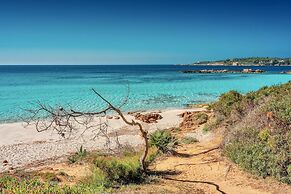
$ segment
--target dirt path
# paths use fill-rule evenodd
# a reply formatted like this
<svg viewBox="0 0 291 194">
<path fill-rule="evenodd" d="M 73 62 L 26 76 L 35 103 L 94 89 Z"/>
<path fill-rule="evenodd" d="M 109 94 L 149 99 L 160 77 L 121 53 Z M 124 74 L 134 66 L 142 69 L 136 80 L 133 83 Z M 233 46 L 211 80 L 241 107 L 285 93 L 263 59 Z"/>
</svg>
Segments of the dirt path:
<svg viewBox="0 0 291 194">
<path fill-rule="evenodd" d="M 213 137 L 213 139 L 189 145 L 182 146 L 178 151 L 179 155 L 177 156 L 166 157 L 159 160 L 151 167 L 151 170 L 155 171 L 161 174 L 161 180 L 156 183 L 148 185 L 139 186 L 131 192 L 138 193 L 177 193 L 206 194 L 216 194 L 220 193 L 235 194 L 283 194 L 291 193 L 291 187 L 287 185 L 278 183 L 277 181 L 270 179 L 264 179 L 253 176 L 239 169 L 238 167 L 221 156 L 221 151 L 218 147 L 221 141 L 221 134 L 217 133 Z"/>
</svg>

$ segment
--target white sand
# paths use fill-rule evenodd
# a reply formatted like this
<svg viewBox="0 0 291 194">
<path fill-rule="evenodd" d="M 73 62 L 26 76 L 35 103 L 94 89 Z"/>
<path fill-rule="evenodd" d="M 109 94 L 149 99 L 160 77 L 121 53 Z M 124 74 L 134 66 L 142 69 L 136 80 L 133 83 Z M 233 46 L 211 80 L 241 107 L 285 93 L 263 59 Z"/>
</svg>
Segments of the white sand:
<svg viewBox="0 0 291 194">
<path fill-rule="evenodd" d="M 34 126 L 25 127 L 23 123 L 11 123 L 7 124 L 0 124 L 0 172 L 5 171 L 13 167 L 13 168 L 22 167 L 30 164 L 33 166 L 36 162 L 64 156 L 75 151 L 82 145 L 88 150 L 106 149 L 106 138 L 101 136 L 94 140 L 91 138 L 95 135 L 91 133 L 85 134 L 82 138 L 78 135 L 74 136 L 74 138 L 64 139 L 52 131 L 37 132 Z M 112 134 L 112 132 L 119 134 L 119 138 L 118 139 L 121 144 L 128 144 L 134 146 L 142 145 L 142 139 L 138 134 L 138 130 L 132 127 L 127 126 L 121 119 L 115 119 L 113 118 L 108 121 L 110 128 L 108 132 Z M 153 131 L 159 129 L 163 129 L 173 127 L 177 127 L 181 121 L 181 118 L 177 115 L 185 111 L 201 111 L 201 108 L 196 108 L 194 109 L 184 109 L 164 110 L 160 113 L 163 118 L 156 123 L 150 124 L 142 123 L 143 127 L 149 131 Z M 116 137 L 112 137 L 111 140 L 110 147 L 116 146 Z M 9 164 L 5 166 L 1 163 L 6 159 Z M 134 118 L 129 115 L 125 115 L 129 120 Z"/>
</svg>

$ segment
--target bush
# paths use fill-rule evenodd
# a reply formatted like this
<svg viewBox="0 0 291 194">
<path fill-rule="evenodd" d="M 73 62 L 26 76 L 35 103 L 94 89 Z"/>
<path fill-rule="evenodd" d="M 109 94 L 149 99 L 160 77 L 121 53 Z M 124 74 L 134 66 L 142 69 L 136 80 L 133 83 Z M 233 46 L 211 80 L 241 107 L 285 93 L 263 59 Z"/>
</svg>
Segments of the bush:
<svg viewBox="0 0 291 194">
<path fill-rule="evenodd" d="M 87 194 L 97 192 L 101 190 L 95 188 L 82 185 L 78 186 L 60 186 L 56 184 L 52 184 L 49 182 L 43 182 L 38 179 L 39 178 L 28 179 L 20 178 L 9 176 L 5 175 L 7 176 L 0 177 L 0 193 L 20 193 L 18 194 L 27 193 L 46 193 L 51 194 L 55 193 L 60 194 L 75 194 L 82 193 Z"/>
<path fill-rule="evenodd" d="M 110 192 L 113 186 L 134 183 L 140 183 L 149 179 L 147 175 L 141 171 L 139 159 L 141 153 L 137 152 L 129 152 L 127 148 L 124 153 L 118 157 L 114 156 L 102 155 L 90 154 L 90 160 L 85 160 L 93 165 L 92 174 L 79 182 L 74 186 L 59 185 L 58 175 L 63 176 L 68 176 L 64 171 L 57 174 L 50 173 L 30 172 L 32 173 L 18 172 L 16 177 L 8 176 L 0 176 L 0 193 L 28 193 L 32 193 L 63 194 L 85 194 L 98 193 L 106 191 Z M 156 158 L 157 154 L 156 150 L 150 148 L 148 157 L 146 162 L 149 164 Z"/>
<path fill-rule="evenodd" d="M 199 125 L 206 123 L 208 120 L 208 115 L 206 113 L 200 112 L 201 113 L 194 114 L 192 118 L 192 122 L 193 122 Z"/>
<path fill-rule="evenodd" d="M 141 152 L 130 152 L 126 149 L 122 154 L 117 157 L 108 155 L 97 155 L 93 156 L 94 171 L 92 176 L 88 177 L 85 181 L 87 184 L 102 188 L 110 188 L 116 185 L 122 185 L 134 183 L 141 183 L 148 180 L 148 176 L 141 170 L 140 161 Z M 146 164 L 148 165 L 152 163 L 157 156 L 157 151 L 154 149 L 149 149 L 148 156 L 146 159 Z"/>
<path fill-rule="evenodd" d="M 291 147 L 291 140 L 290 136 L 291 126 L 291 82 L 276 86 L 262 88 L 257 91 L 248 93 L 245 95 L 241 95 L 233 91 L 223 94 L 218 101 L 211 105 L 217 118 L 223 115 L 224 119 L 219 124 L 225 123 L 227 127 L 224 145 L 224 152 L 231 160 L 250 172 L 264 177 L 268 176 L 272 176 L 285 183 L 291 183 L 290 165 L 291 157 L 290 153 Z"/>
<path fill-rule="evenodd" d="M 221 119 L 216 117 L 214 118 L 205 124 L 202 129 L 203 132 L 206 133 L 210 131 L 215 129 L 215 128 L 219 127 L 219 125 L 222 121 L 218 119 Z"/>
<path fill-rule="evenodd" d="M 271 112 L 273 113 L 275 118 L 281 123 L 285 123 L 287 125 L 291 125 L 291 93 L 289 96 L 285 96 L 280 99 L 276 98 L 271 100 L 265 106 L 265 112 Z"/>
<path fill-rule="evenodd" d="M 280 134 L 272 135 L 267 128 L 261 131 L 254 129 L 244 129 L 234 136 L 235 138 L 230 141 L 225 147 L 224 152 L 229 158 L 243 168 L 249 171 L 254 174 L 265 177 L 268 176 L 272 176 L 283 182 L 290 184 L 291 182 L 291 175 L 290 171 L 288 171 L 290 164 L 291 157 L 289 151 L 291 147 L 291 132 L 288 134 L 278 133 Z"/>
<path fill-rule="evenodd" d="M 71 164 L 79 162 L 83 160 L 87 155 L 87 150 L 82 147 L 84 146 L 81 146 L 77 152 L 73 155 L 68 158 L 69 163 L 71 163 Z"/>
<path fill-rule="evenodd" d="M 95 160 L 95 164 L 97 168 L 101 170 L 101 174 L 103 174 L 105 178 L 101 177 L 101 181 L 102 183 L 105 179 L 106 181 L 106 186 L 108 186 L 114 184 L 123 184 L 136 183 L 140 182 L 143 178 L 143 174 L 141 170 L 140 164 L 138 158 L 132 158 L 120 159 L 112 157 L 100 157 Z"/>
<path fill-rule="evenodd" d="M 163 153 L 172 153 L 178 144 L 178 143 L 177 139 L 173 136 L 172 137 L 171 133 L 165 130 L 158 130 L 151 134 L 150 135 L 149 142 L 150 146 L 154 146 L 155 147 L 160 151 Z"/>
<path fill-rule="evenodd" d="M 242 95 L 236 91 L 229 91 L 229 92 L 222 94 L 217 102 L 216 102 L 209 106 L 217 113 L 219 113 L 226 117 L 229 116 L 234 107 L 240 103 L 242 99 Z"/>
<path fill-rule="evenodd" d="M 210 108 L 214 110 L 216 118 L 221 118 L 222 115 L 222 121 L 227 121 L 230 123 L 234 123 L 240 120 L 251 111 L 257 107 L 263 104 L 270 105 L 269 109 L 275 109 L 281 108 L 280 115 L 279 117 L 284 117 L 285 121 L 290 118 L 291 94 L 291 82 L 277 86 L 268 87 L 264 87 L 256 91 L 247 93 L 246 95 L 242 95 L 235 91 L 228 92 L 221 95 L 218 101 L 210 105 Z M 273 102 L 273 106 L 271 106 L 271 102 Z"/>
</svg>

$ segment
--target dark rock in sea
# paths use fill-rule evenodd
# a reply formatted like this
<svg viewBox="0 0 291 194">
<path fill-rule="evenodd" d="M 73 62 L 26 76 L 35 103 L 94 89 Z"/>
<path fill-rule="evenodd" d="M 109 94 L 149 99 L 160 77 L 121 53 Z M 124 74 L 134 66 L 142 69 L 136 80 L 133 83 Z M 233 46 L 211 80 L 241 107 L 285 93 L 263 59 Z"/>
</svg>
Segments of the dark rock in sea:
<svg viewBox="0 0 291 194">
<path fill-rule="evenodd" d="M 209 69 L 203 69 L 201 70 L 185 70 L 181 72 L 184 73 L 262 73 L 266 71 L 259 69 L 254 70 L 252 69 L 235 70 L 231 70 L 225 69 L 221 70 Z"/>
<path fill-rule="evenodd" d="M 291 74 L 291 71 L 282 71 L 284 72 L 280 72 L 283 74 Z"/>
</svg>

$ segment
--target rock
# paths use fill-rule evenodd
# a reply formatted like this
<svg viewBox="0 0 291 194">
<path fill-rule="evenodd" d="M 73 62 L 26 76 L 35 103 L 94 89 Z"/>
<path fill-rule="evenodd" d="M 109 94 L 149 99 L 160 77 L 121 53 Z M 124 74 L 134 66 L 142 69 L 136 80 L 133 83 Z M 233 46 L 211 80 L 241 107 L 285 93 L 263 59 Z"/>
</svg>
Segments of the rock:
<svg viewBox="0 0 291 194">
<path fill-rule="evenodd" d="M 284 72 L 280 72 L 283 74 L 291 74 L 291 71 L 282 71 Z"/>
<path fill-rule="evenodd" d="M 183 130 L 192 130 L 199 126 L 200 125 L 206 123 L 208 119 L 208 115 L 204 112 L 185 112 L 179 115 L 183 118 L 183 120 L 180 125 L 180 129 Z"/>
<path fill-rule="evenodd" d="M 135 115 L 135 119 L 139 120 L 146 123 L 156 123 L 158 119 L 159 120 L 163 118 L 162 117 L 159 113 L 150 113 L 144 114 L 138 113 Z"/>
<path fill-rule="evenodd" d="M 178 115 L 178 116 L 182 118 L 186 117 L 188 115 L 193 114 L 190 112 L 184 112 Z"/>
<path fill-rule="evenodd" d="M 251 69 L 243 69 L 243 71 L 241 72 L 246 73 L 250 73 L 254 71 Z"/>
<path fill-rule="evenodd" d="M 115 116 L 114 119 L 118 120 L 119 118 L 120 120 L 120 116 Z"/>
<path fill-rule="evenodd" d="M 257 73 L 262 73 L 266 71 L 259 69 L 258 69 L 254 71 Z"/>
<path fill-rule="evenodd" d="M 147 122 L 152 123 L 156 123 L 157 121 L 153 118 L 151 118 L 147 120 L 149 121 Z"/>
<path fill-rule="evenodd" d="M 135 111 L 131 111 L 133 112 L 129 112 L 126 114 L 134 116 L 138 113 Z"/>
<path fill-rule="evenodd" d="M 108 115 L 107 117 L 106 115 L 106 119 L 113 119 L 113 117 Z"/>
</svg>

